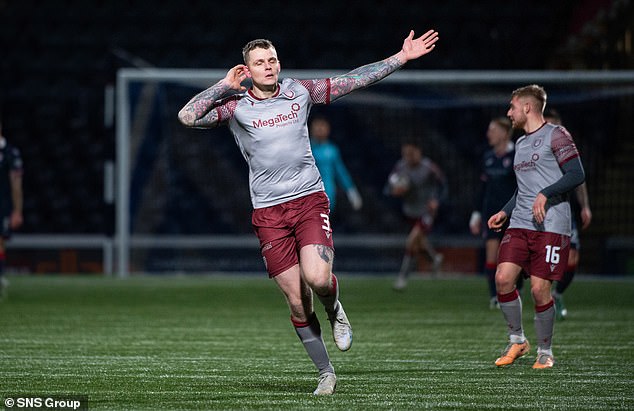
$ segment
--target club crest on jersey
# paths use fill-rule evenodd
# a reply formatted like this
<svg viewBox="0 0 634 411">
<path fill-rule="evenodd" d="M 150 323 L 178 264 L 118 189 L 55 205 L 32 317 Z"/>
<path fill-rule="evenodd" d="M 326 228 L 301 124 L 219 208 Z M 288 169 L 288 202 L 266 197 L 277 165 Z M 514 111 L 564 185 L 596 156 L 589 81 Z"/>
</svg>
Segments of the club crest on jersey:
<svg viewBox="0 0 634 411">
<path fill-rule="evenodd" d="M 541 138 L 536 138 L 532 145 L 534 147 L 532 148 L 537 148 L 541 146 L 543 143 L 543 139 Z"/>
</svg>

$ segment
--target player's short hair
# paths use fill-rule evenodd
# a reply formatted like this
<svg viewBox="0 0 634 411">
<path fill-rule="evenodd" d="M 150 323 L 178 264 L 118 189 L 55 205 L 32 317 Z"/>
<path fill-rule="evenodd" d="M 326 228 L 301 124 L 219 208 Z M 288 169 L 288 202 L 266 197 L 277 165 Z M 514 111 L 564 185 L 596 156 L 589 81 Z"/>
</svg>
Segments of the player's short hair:
<svg viewBox="0 0 634 411">
<path fill-rule="evenodd" d="M 533 99 L 537 102 L 537 108 L 543 113 L 546 106 L 547 98 L 546 92 L 544 88 L 536 84 L 532 84 L 517 89 L 512 92 L 512 98 L 517 97 L 519 98 L 524 97 L 529 97 Z"/>
<path fill-rule="evenodd" d="M 504 129 L 507 133 L 511 131 L 512 127 L 512 124 L 510 120 L 506 117 L 501 116 L 499 117 L 494 118 L 490 121 L 498 125 Z"/>
<path fill-rule="evenodd" d="M 275 47 L 271 41 L 266 39 L 257 39 L 250 41 L 243 47 L 242 52 L 244 62 L 247 64 L 248 56 L 249 52 L 257 48 L 261 48 L 266 50 L 271 48 L 275 50 Z"/>
<path fill-rule="evenodd" d="M 422 151 L 423 146 L 423 142 L 421 138 L 415 135 L 407 135 L 401 142 L 401 147 L 406 146 L 411 146 L 417 148 L 417 149 Z"/>
</svg>

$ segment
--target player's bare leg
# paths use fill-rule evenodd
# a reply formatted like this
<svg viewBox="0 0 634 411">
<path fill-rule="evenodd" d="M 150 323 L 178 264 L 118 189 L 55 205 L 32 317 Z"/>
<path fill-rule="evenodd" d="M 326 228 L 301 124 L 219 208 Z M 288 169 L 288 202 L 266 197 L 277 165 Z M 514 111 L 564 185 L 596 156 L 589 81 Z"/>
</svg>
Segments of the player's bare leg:
<svg viewBox="0 0 634 411">
<path fill-rule="evenodd" d="M 521 273 L 521 267 L 515 264 L 508 262 L 503 262 L 498 265 L 495 279 L 496 279 L 497 299 L 508 328 L 509 341 L 501 356 L 494 362 L 498 366 L 504 366 L 511 365 L 516 359 L 525 355 L 529 352 L 530 346 L 524 334 L 522 324 L 522 305 L 521 298 L 517 290 L 516 285 L 517 279 Z"/>
<path fill-rule="evenodd" d="M 276 283 L 285 296 L 291 313 L 291 321 L 301 342 L 304 346 L 307 353 L 319 371 L 319 385 L 314 394 L 319 395 L 325 395 L 334 393 L 336 382 L 335 372 L 330 360 L 322 335 L 320 324 L 314 312 L 312 291 L 301 275 L 299 265 L 296 265 L 274 277 Z"/>
<path fill-rule="evenodd" d="M 436 250 L 433 246 L 426 233 L 421 229 L 420 238 L 420 242 L 421 248 L 427 255 L 429 260 L 432 264 L 432 274 L 437 275 L 440 271 L 442 264 L 444 260 L 444 255 Z"/>
<path fill-rule="evenodd" d="M 308 285 L 315 293 L 323 305 L 327 314 L 332 327 L 333 338 L 338 348 L 342 351 L 346 351 L 351 348 L 352 340 L 352 330 L 347 316 L 339 299 L 339 288 L 337 278 L 332 272 L 332 268 L 334 257 L 334 251 L 329 247 L 316 244 L 302 247 L 300 251 L 300 261 L 302 276 Z"/>
<path fill-rule="evenodd" d="M 405 251 L 399 273 L 393 285 L 393 289 L 398 291 L 402 290 L 406 287 L 410 273 L 417 263 L 421 247 L 420 240 L 422 233 L 421 228 L 416 225 L 412 229 L 408 235 L 406 242 Z"/>
</svg>

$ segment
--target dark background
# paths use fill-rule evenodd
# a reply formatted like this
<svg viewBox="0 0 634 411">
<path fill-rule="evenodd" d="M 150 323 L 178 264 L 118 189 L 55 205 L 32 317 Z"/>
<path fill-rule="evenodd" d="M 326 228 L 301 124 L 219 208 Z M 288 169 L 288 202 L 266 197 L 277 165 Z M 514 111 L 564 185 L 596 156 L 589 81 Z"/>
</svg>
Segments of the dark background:
<svg viewBox="0 0 634 411">
<path fill-rule="evenodd" d="M 432 57 L 408 63 L 407 69 L 444 70 L 628 70 L 634 69 L 632 43 L 634 8 L 632 1 L 448 1 L 444 2 L 376 1 L 325 1 L 307 4 L 291 1 L 250 2 L 180 1 L 0 1 L 0 99 L 3 134 L 22 150 L 25 163 L 25 223 L 22 233 L 112 234 L 114 224 L 112 207 L 103 202 L 103 163 L 114 160 L 114 125 L 104 121 L 104 88 L 114 85 L 118 68 L 148 66 L 167 68 L 228 68 L 241 62 L 240 48 L 249 40 L 260 37 L 271 38 L 278 50 L 284 69 L 350 69 L 394 54 L 411 28 L 420 34 L 430 27 L 439 31 L 441 39 Z M 587 177 L 596 220 L 588 234 L 588 244 L 602 249 L 611 236 L 634 236 L 633 200 L 629 189 L 604 189 L 608 174 L 632 181 L 631 123 L 614 133 L 582 136 L 577 140 L 591 171 Z M 206 200 L 187 188 L 188 182 L 183 180 L 179 199 L 190 206 L 188 224 L 175 224 L 171 216 L 155 232 L 161 234 L 210 232 L 236 234 L 251 232 L 247 222 L 240 217 L 249 212 L 248 198 L 238 192 L 235 204 L 220 198 L 231 194 L 217 194 L 218 204 L 226 204 L 239 218 L 200 209 Z M 402 226 L 396 223 L 397 208 L 380 210 L 369 208 L 340 225 L 342 232 L 366 232 L 380 211 L 395 213 L 383 221 L 379 231 L 400 232 Z M 438 229 L 441 233 L 462 234 L 467 230 L 463 212 L 454 217 L 445 217 Z M 381 168 L 360 182 L 362 191 L 372 199 L 372 190 L 386 178 Z M 574 132 L 576 116 L 592 116 L 592 106 L 561 113 Z M 238 170 L 245 168 L 238 151 L 227 147 L 225 151 Z M 352 158 L 357 149 L 341 137 L 343 158 Z M 351 173 L 358 176 L 368 165 L 352 159 Z M 332 112 L 336 125 L 344 125 L 344 106 Z M 592 271 L 601 272 L 601 258 L 589 262 Z M 347 212 L 345 201 L 339 201 L 342 213 Z M 460 130 L 447 129 L 446 134 L 460 134 Z M 477 165 L 477 146 L 471 166 Z M 461 191 L 460 179 L 452 192 Z M 340 130 L 339 135 L 350 134 L 353 130 Z M 477 132 L 484 136 L 485 122 Z"/>
</svg>

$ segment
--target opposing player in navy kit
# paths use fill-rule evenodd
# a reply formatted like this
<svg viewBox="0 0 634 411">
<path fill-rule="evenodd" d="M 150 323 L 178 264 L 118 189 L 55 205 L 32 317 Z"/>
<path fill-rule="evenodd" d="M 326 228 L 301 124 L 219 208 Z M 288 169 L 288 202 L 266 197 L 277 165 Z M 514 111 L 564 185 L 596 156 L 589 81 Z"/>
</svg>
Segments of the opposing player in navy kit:
<svg viewBox="0 0 634 411">
<path fill-rule="evenodd" d="M 8 282 L 4 276 L 4 267 L 6 259 L 6 254 L 5 241 L 10 237 L 11 231 L 16 229 L 22 225 L 23 221 L 23 216 L 22 212 L 23 204 L 22 178 L 23 166 L 22 158 L 18 148 L 10 144 L 2 134 L 2 126 L 0 122 L 0 231 L 0 299 L 6 294 Z"/>
<path fill-rule="evenodd" d="M 313 308 L 313 292 L 325 307 L 337 347 L 343 351 L 348 350 L 352 342 L 352 329 L 340 302 L 337 278 L 332 273 L 334 254 L 332 231 L 329 218 L 329 204 L 320 175 L 311 152 L 307 122 L 312 104 L 328 104 L 353 91 L 373 84 L 401 67 L 410 60 L 418 58 L 432 51 L 438 39 L 438 32 L 431 30 L 414 39 L 414 32 L 410 31 L 399 52 L 383 60 L 360 67 L 346 74 L 323 79 L 301 80 L 287 78 L 279 81 L 281 65 L 274 45 L 266 39 L 252 40 L 243 49 L 244 64 L 236 65 L 228 71 L 226 77 L 192 98 L 178 113 L 179 120 L 186 126 L 209 128 L 223 124 L 229 127 L 248 165 L 251 198 L 253 206 L 252 225 L 259 240 L 266 269 L 284 294 L 290 310 L 292 323 L 309 356 L 319 371 L 319 380 L 314 395 L 329 395 L 335 392 L 336 376 L 323 340 L 319 323 Z M 241 83 L 249 77 L 253 85 L 248 90 Z"/>
<path fill-rule="evenodd" d="M 498 366 L 510 365 L 518 358 L 529 353 L 530 346 L 523 332 L 521 299 L 515 285 L 516 281 L 522 270 L 530 276 L 531 292 L 535 305 L 535 325 L 537 341 L 537 359 L 533 365 L 534 369 L 552 368 L 554 364 L 552 344 L 555 316 L 554 302 L 551 295 L 552 282 L 561 279 L 567 263 L 570 246 L 571 214 L 568 193 L 584 181 L 585 176 L 578 151 L 570 134 L 564 127 L 548 123 L 544 119 L 543 113 L 547 98 L 545 90 L 538 85 L 529 85 L 513 91 L 508 114 L 515 129 L 523 129 L 526 134 L 517 139 L 514 166 L 518 188 L 515 194 L 502 210 L 490 217 L 488 227 L 499 231 L 510 216 L 510 222 L 500 245 L 496 275 L 497 298 L 508 328 L 509 342 L 502 354 L 494 363 Z"/>
<path fill-rule="evenodd" d="M 495 231 L 488 228 L 482 216 L 489 216 L 500 210 L 513 195 L 517 187 L 513 167 L 513 162 L 515 154 L 515 146 L 511 140 L 512 134 L 512 126 L 510 120 L 505 117 L 498 117 L 492 119 L 489 123 L 486 134 L 490 149 L 484 153 L 482 161 L 481 185 L 469 223 L 470 232 L 474 235 L 481 235 L 485 243 L 485 255 L 484 272 L 489 288 L 489 304 L 490 308 L 498 307 L 495 279 L 499 246 L 504 230 Z"/>
<path fill-rule="evenodd" d="M 482 161 L 481 186 L 477 196 L 475 206 L 470 218 L 469 225 L 470 230 L 473 235 L 481 235 L 485 243 L 485 259 L 483 272 L 487 280 L 489 291 L 489 309 L 499 308 L 495 283 L 495 274 L 497 266 L 497 260 L 499 245 L 505 230 L 494 231 L 488 228 L 487 222 L 482 220 L 482 216 L 489 216 L 501 209 L 514 193 L 517 187 L 513 167 L 513 162 L 515 154 L 515 144 L 511 141 L 512 135 L 512 126 L 510 120 L 505 117 L 497 117 L 490 121 L 486 132 L 488 143 L 491 148 L 484 153 Z M 519 276 L 517 287 L 520 292 L 523 284 L 523 276 Z"/>
</svg>

